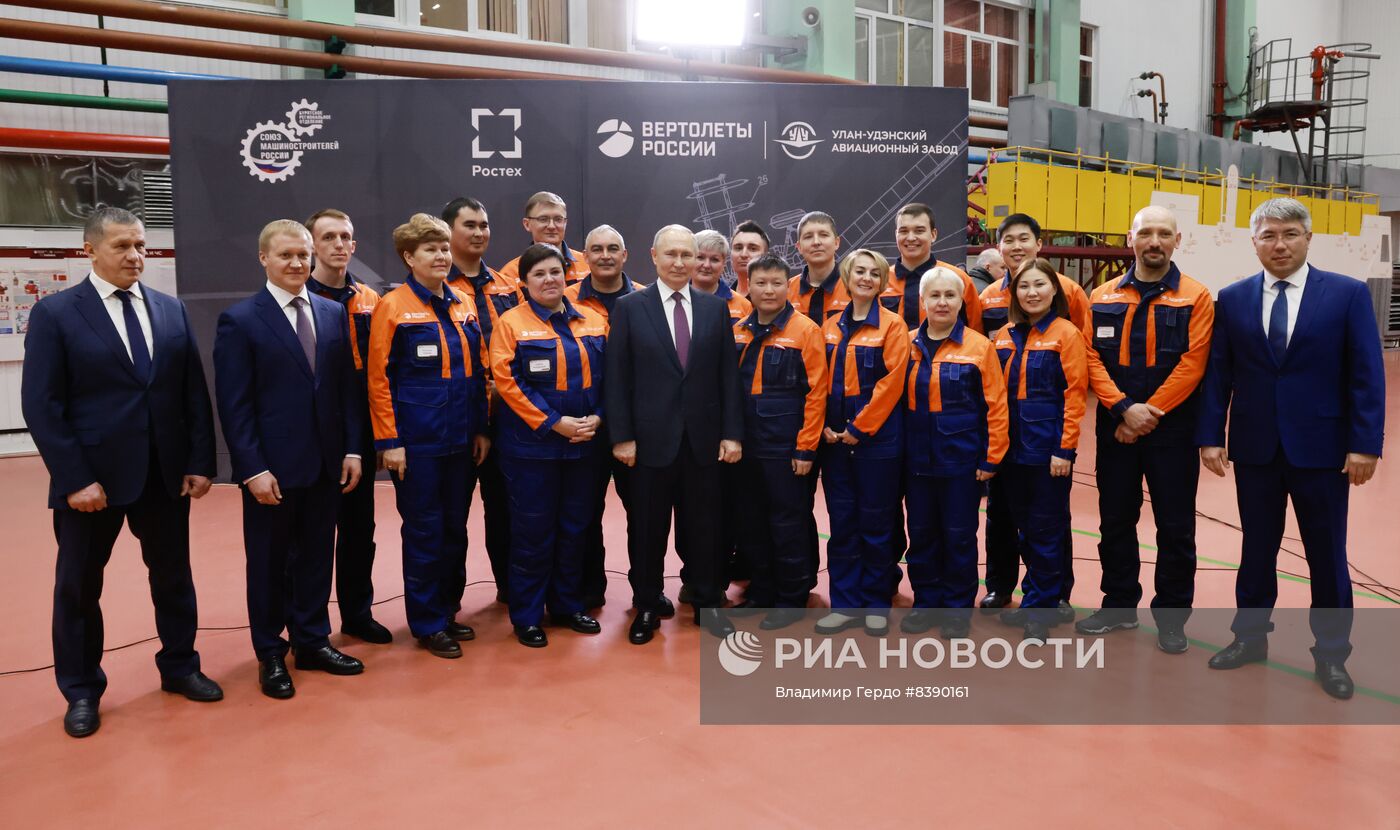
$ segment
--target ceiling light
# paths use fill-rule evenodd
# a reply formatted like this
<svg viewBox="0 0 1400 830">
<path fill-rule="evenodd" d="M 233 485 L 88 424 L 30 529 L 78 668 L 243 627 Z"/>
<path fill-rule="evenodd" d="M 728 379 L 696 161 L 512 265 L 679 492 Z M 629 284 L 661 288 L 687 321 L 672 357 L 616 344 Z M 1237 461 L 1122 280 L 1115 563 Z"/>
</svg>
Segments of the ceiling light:
<svg viewBox="0 0 1400 830">
<path fill-rule="evenodd" d="M 684 46 L 738 46 L 743 43 L 746 15 L 746 0 L 708 0 L 704 3 L 679 3 L 674 0 L 637 0 L 635 19 L 636 37 L 639 41 Z"/>
</svg>

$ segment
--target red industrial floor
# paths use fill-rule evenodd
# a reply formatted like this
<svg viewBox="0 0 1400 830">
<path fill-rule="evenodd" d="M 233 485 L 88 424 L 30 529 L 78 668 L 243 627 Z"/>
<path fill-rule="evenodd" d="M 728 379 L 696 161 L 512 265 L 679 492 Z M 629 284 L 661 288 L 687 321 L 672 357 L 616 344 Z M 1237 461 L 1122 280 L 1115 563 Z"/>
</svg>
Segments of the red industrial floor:
<svg viewBox="0 0 1400 830">
<path fill-rule="evenodd" d="M 982 825 L 1094 826 L 1129 821 L 1138 827 L 1317 826 L 1400 827 L 1400 727 L 701 726 L 698 713 L 698 628 L 670 620 L 649 647 L 628 645 L 625 528 L 619 505 L 610 506 L 607 537 L 613 581 L 598 638 L 552 632 L 548 649 L 519 647 L 489 582 L 470 586 L 463 617 L 479 631 L 459 661 L 439 660 L 418 649 L 408 635 L 400 599 L 381 604 L 376 613 L 398 638 L 391 646 L 338 643 L 369 665 L 363 677 L 295 673 L 297 697 L 284 703 L 261 696 L 247 634 L 238 493 L 225 485 L 195 505 L 192 522 L 202 627 L 198 643 L 206 672 L 225 685 L 226 701 L 202 706 L 159 692 L 151 641 L 115 651 L 103 660 L 110 681 L 99 734 L 78 742 L 62 732 L 63 703 L 49 670 L 0 677 L 0 819 L 4 827 L 379 827 L 450 823 L 481 827 L 558 823 L 573 827 L 637 825 L 776 827 Z M 54 553 L 44 469 L 36 457 L 0 461 L 0 514 L 6 534 L 0 600 L 8 630 L 0 642 L 0 672 L 52 663 L 49 631 Z M 1349 550 L 1352 562 L 1380 583 L 1400 587 L 1399 461 L 1388 459 L 1372 483 L 1352 492 Z M 1200 504 L 1199 543 L 1198 607 L 1231 607 L 1239 541 L 1233 483 L 1202 473 Z M 155 626 L 135 540 L 124 533 L 107 571 L 104 605 L 108 648 L 151 637 Z M 1096 497 L 1092 482 L 1092 429 L 1087 429 L 1073 497 L 1078 607 L 1097 604 Z M 380 485 L 377 585 L 383 599 L 401 593 L 396 514 L 387 485 Z M 472 511 L 470 578 L 488 578 L 477 505 Z M 1400 352 L 1386 355 L 1392 428 L 1400 411 Z M 1283 579 L 1279 606 L 1306 606 L 1306 580 Z M 1357 587 L 1358 608 L 1391 604 L 1371 590 Z M 1306 564 L 1284 555 L 1280 570 L 1306 575 Z M 1140 538 L 1152 543 L 1151 512 L 1144 512 Z M 1195 647 L 1184 659 L 1204 661 L 1209 653 Z"/>
</svg>

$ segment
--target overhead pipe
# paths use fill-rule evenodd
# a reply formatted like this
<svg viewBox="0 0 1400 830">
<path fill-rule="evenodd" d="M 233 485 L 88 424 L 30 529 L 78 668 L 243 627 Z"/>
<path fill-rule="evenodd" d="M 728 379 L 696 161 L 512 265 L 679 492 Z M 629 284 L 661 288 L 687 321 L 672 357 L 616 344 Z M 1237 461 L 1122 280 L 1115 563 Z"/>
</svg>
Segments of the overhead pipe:
<svg viewBox="0 0 1400 830">
<path fill-rule="evenodd" d="M 973 114 L 968 117 L 969 126 L 975 128 L 998 130 L 1004 131 L 1008 129 L 1008 119 L 982 115 Z"/>
<path fill-rule="evenodd" d="M 193 79 L 202 80 L 232 80 L 237 78 L 229 76 L 177 72 L 100 64 L 28 58 L 0 55 L 0 71 L 41 75 L 159 85 L 165 85 L 171 80 Z"/>
<path fill-rule="evenodd" d="M 0 18 L 0 37 L 170 54 L 325 70 L 335 65 L 354 72 L 403 77 L 489 79 L 576 79 L 566 75 L 349 56 L 281 48 L 217 42 L 206 40 Z"/>
<path fill-rule="evenodd" d="M 15 148 L 79 151 L 168 156 L 170 147 L 167 137 L 23 129 L 0 127 L 0 146 Z"/>
<path fill-rule="evenodd" d="M 0 89 L 0 102 L 73 107 L 125 111 L 168 113 L 168 106 L 165 101 L 152 99 L 135 99 L 11 89 Z"/>
<path fill-rule="evenodd" d="M 1212 110 L 1210 116 L 1212 135 L 1219 137 L 1223 136 L 1225 121 L 1227 117 L 1225 110 L 1225 97 L 1227 85 L 1226 48 L 1226 32 L 1228 16 L 1227 0 L 1215 0 L 1215 16 L 1213 38 Z"/>
<path fill-rule="evenodd" d="M 132 0 L 18 0 L 10 5 L 204 27 L 323 41 L 332 37 L 358 45 L 438 51 L 539 61 L 613 67 L 689 76 L 693 75 L 751 81 L 856 84 L 863 83 L 849 79 L 791 70 L 686 60 L 668 56 L 573 47 L 543 43 L 433 34 L 285 19 L 280 16 L 219 10 Z M 347 70 L 355 71 L 343 58 L 340 62 Z"/>
</svg>

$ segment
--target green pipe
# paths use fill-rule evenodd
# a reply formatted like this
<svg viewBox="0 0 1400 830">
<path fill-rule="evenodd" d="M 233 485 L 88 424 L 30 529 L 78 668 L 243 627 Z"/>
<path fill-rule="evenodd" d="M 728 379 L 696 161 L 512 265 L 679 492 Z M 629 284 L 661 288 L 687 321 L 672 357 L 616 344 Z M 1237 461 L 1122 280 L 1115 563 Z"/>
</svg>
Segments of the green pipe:
<svg viewBox="0 0 1400 830">
<path fill-rule="evenodd" d="M 134 99 L 10 89 L 0 89 L 0 102 L 11 103 L 20 103 L 115 110 L 165 113 L 169 111 L 166 101 L 147 99 Z"/>
</svg>

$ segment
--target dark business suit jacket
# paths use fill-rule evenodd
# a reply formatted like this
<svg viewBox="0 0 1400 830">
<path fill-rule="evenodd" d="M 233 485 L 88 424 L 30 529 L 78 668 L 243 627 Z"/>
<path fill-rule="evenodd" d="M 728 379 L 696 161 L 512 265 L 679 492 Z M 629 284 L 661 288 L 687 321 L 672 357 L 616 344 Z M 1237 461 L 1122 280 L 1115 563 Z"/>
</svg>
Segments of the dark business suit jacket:
<svg viewBox="0 0 1400 830">
<path fill-rule="evenodd" d="M 1369 291 L 1365 282 L 1311 267 L 1304 287 L 1294 330 L 1281 364 L 1276 362 L 1262 321 L 1263 272 L 1223 288 L 1218 296 L 1211 352 L 1202 386 L 1197 442 L 1201 446 L 1227 446 L 1229 457 L 1238 463 L 1258 465 L 1270 463 L 1281 445 L 1286 461 L 1294 467 L 1342 470 L 1347 453 L 1381 454 L 1385 408 L 1384 373 L 1380 341 Z"/>
<path fill-rule="evenodd" d="M 312 294 L 310 298 L 316 332 L 316 365 L 314 373 L 284 312 L 265 288 L 225 311 L 219 318 L 214 349 L 216 396 L 220 419 L 232 463 L 233 479 L 240 483 L 267 469 L 276 477 L 281 489 L 306 487 L 326 479 L 338 482 L 348 437 L 361 436 L 363 416 L 356 400 L 347 321 L 342 305 Z"/>
<path fill-rule="evenodd" d="M 182 301 L 142 285 L 152 330 L 153 362 L 149 380 L 139 379 L 126 349 L 95 287 L 86 279 L 74 287 L 40 300 L 31 313 L 25 345 L 21 398 L 25 421 L 51 476 L 49 507 L 68 510 L 67 496 L 97 481 L 103 487 L 110 505 L 123 506 L 136 502 L 146 487 L 153 443 L 163 486 L 172 498 L 179 495 L 185 475 L 215 475 L 213 415 L 197 344 Z"/>
<path fill-rule="evenodd" d="M 667 466 L 676 460 L 684 434 L 698 464 L 717 463 L 720 439 L 740 441 L 743 435 L 743 418 L 738 385 L 737 355 L 728 307 L 724 299 L 692 289 L 691 339 L 687 369 L 682 371 L 666 319 L 671 310 L 663 308 L 659 290 L 655 284 L 620 298 L 609 316 L 604 416 L 613 443 L 636 440 L 638 464 L 655 467 Z"/>
</svg>

